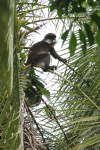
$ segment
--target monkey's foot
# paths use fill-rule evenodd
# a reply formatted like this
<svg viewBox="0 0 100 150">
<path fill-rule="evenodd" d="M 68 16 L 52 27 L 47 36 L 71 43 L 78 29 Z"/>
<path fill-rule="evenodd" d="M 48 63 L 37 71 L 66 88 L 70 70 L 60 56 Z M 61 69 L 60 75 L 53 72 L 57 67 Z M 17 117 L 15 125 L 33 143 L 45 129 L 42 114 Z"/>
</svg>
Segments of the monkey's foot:
<svg viewBox="0 0 100 150">
<path fill-rule="evenodd" d="M 50 69 L 54 71 L 55 70 L 57 69 L 57 66 L 50 66 Z"/>
<path fill-rule="evenodd" d="M 49 66 L 43 69 L 44 72 L 49 71 L 48 69 L 52 70 L 53 71 L 57 69 L 57 66 Z"/>
</svg>

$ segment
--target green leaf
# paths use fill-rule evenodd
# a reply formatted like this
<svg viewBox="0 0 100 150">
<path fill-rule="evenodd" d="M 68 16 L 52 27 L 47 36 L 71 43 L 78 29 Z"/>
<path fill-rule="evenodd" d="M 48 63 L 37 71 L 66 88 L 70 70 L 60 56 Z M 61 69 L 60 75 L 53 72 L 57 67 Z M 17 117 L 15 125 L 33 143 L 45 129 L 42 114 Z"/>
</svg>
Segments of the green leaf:
<svg viewBox="0 0 100 150">
<path fill-rule="evenodd" d="M 96 23 L 100 31 L 100 17 L 96 14 L 92 14 L 91 16 L 92 20 Z"/>
<path fill-rule="evenodd" d="M 50 7 L 50 12 L 52 12 L 56 7 L 56 1 L 54 1 Z"/>
<path fill-rule="evenodd" d="M 63 0 L 56 0 L 57 4 L 57 8 L 58 7 L 61 5 L 62 1 Z"/>
<path fill-rule="evenodd" d="M 61 19 L 63 12 L 63 11 L 61 7 L 60 7 L 57 12 L 58 15 Z"/>
<path fill-rule="evenodd" d="M 90 26 L 86 23 L 84 23 L 85 30 L 90 44 L 91 45 L 95 44 L 94 43 L 94 37 L 92 32 L 91 31 Z"/>
<path fill-rule="evenodd" d="M 86 11 L 85 8 L 81 7 L 75 7 L 77 8 L 74 7 L 71 12 L 71 13 L 75 13 L 76 11 L 76 13 L 85 12 Z"/>
<path fill-rule="evenodd" d="M 99 47 L 100 45 L 100 31 L 98 31 L 96 37 L 96 41 Z"/>
<path fill-rule="evenodd" d="M 62 34 L 61 39 L 63 40 L 62 45 L 63 45 L 67 38 L 69 31 L 70 30 L 67 30 Z"/>
<path fill-rule="evenodd" d="M 84 43 L 86 43 L 86 41 L 84 33 L 83 34 L 82 30 L 79 29 L 80 40 Z"/>
<path fill-rule="evenodd" d="M 78 2 L 74 1 L 72 2 L 73 8 L 71 12 L 72 13 L 77 12 L 75 13 L 84 12 L 86 11 L 85 8 L 84 9 L 81 5 L 80 6 Z"/>
<path fill-rule="evenodd" d="M 65 41 L 68 35 L 69 31 L 70 30 L 67 30 L 62 34 L 61 39 Z"/>
<path fill-rule="evenodd" d="M 42 89 L 41 89 L 43 94 L 47 97 L 51 96 L 50 95 L 50 92 L 44 88 Z"/>
<path fill-rule="evenodd" d="M 79 31 L 80 41 L 81 41 L 83 45 L 82 46 L 82 50 L 85 55 L 86 53 L 86 39 L 84 33 L 82 32 L 83 31 L 79 29 Z"/>
<path fill-rule="evenodd" d="M 53 115 L 55 115 L 55 111 L 52 106 L 49 105 L 43 109 L 45 110 L 47 116 L 51 119 L 53 118 Z"/>
<path fill-rule="evenodd" d="M 96 7 L 97 5 L 97 3 L 95 2 L 90 2 L 89 5 L 93 7 Z"/>
<path fill-rule="evenodd" d="M 73 32 L 69 43 L 70 54 L 71 56 L 74 55 L 75 49 L 76 51 L 77 42 L 76 38 Z"/>
<path fill-rule="evenodd" d="M 83 0 L 79 1 L 81 0 L 77 0 L 78 4 L 82 5 L 81 4 L 85 1 Z"/>
</svg>

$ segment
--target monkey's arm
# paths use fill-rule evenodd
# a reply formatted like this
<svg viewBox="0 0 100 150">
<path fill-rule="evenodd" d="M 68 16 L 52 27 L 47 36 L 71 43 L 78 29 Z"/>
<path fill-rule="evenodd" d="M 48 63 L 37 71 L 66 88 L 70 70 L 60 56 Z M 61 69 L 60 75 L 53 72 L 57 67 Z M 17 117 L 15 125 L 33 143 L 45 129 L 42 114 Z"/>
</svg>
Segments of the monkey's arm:
<svg viewBox="0 0 100 150">
<path fill-rule="evenodd" d="M 50 51 L 51 55 L 56 59 L 58 59 L 60 61 L 64 62 L 64 63 L 68 61 L 65 59 L 64 59 L 58 55 L 53 47 L 50 49 Z"/>
</svg>

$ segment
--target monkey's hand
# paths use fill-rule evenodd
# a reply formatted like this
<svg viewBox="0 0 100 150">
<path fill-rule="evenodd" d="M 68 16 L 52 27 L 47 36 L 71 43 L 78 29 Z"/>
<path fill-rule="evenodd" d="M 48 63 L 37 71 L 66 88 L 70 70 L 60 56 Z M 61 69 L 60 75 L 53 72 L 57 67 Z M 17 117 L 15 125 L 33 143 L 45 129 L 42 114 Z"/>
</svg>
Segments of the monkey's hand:
<svg viewBox="0 0 100 150">
<path fill-rule="evenodd" d="M 64 58 L 62 62 L 64 63 L 67 63 L 67 60 L 65 59 Z"/>
</svg>

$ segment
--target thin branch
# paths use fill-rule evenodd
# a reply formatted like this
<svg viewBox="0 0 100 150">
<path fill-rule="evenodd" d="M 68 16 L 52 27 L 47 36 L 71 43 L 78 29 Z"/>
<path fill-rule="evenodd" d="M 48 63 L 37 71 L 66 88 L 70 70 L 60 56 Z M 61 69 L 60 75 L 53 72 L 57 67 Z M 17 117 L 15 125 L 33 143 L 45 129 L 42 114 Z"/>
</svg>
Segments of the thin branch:
<svg viewBox="0 0 100 150">
<path fill-rule="evenodd" d="M 51 70 L 48 70 L 51 72 L 55 74 L 63 79 L 74 87 L 76 87 L 88 100 L 99 110 L 100 110 L 99 105 L 98 107 L 96 103 L 94 103 L 94 101 L 90 99 L 90 97 L 83 92 L 76 84 L 74 84 L 70 81 L 64 77 L 57 73 Z"/>
<path fill-rule="evenodd" d="M 35 119 L 35 118 L 32 113 L 30 109 L 28 108 L 30 114 L 34 122 L 37 127 L 38 131 L 39 131 L 43 141 L 43 143 L 46 143 L 45 139 L 43 136 L 43 134 L 36 120 Z M 46 146 L 47 150 L 49 150 L 49 146 L 48 148 L 47 143 Z"/>
<path fill-rule="evenodd" d="M 66 65 L 76 74 L 79 75 L 80 79 L 81 78 L 83 77 L 75 70 L 67 63 L 63 63 Z M 88 81 L 84 79 L 82 80 L 87 84 L 88 88 L 90 85 Z"/>
<path fill-rule="evenodd" d="M 40 6 L 49 7 L 47 5 L 39 4 L 38 3 L 35 5 Z M 28 4 L 26 5 L 32 5 L 34 3 L 24 3 L 23 4 L 24 5 Z M 16 3 L 18 4 L 22 4 L 23 3 L 20 3 Z"/>
<path fill-rule="evenodd" d="M 28 115 L 28 119 L 30 123 L 31 129 L 30 131 L 32 131 L 30 132 L 32 134 L 32 137 L 31 138 L 33 139 L 33 145 L 34 145 L 34 147 L 33 150 L 35 150 L 37 147 L 40 147 L 43 148 L 44 150 L 46 150 L 45 146 L 41 142 L 36 139 L 35 134 L 33 129 L 32 121 L 30 115 L 29 109 L 25 101 L 24 101 L 24 104 Z M 32 133 L 31 132 L 32 132 Z"/>
<path fill-rule="evenodd" d="M 66 140 L 69 147 L 70 148 L 72 148 L 70 144 L 69 145 L 69 141 L 64 131 L 57 118 L 50 107 L 49 106 L 39 94 L 36 90 L 36 94 L 40 97 L 42 101 L 50 111 L 52 114 L 56 122 L 60 128 L 64 136 L 64 137 Z M 32 90 L 32 89 L 31 88 L 31 90 Z"/>
</svg>

